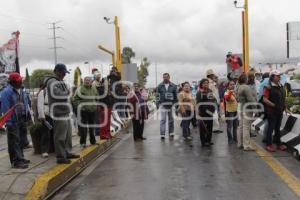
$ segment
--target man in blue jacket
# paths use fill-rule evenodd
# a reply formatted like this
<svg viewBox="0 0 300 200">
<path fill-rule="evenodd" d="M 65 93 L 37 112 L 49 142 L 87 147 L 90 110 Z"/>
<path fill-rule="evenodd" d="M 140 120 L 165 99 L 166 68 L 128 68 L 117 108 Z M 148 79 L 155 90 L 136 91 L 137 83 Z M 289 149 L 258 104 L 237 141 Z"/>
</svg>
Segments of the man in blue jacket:
<svg viewBox="0 0 300 200">
<path fill-rule="evenodd" d="M 170 76 L 168 73 L 164 73 L 163 76 L 163 82 L 159 84 L 156 90 L 157 92 L 156 96 L 157 104 L 157 105 L 160 109 L 161 116 L 160 127 L 160 131 L 161 139 L 164 140 L 165 138 L 166 126 L 167 118 L 168 120 L 168 128 L 170 138 L 174 138 L 174 121 L 172 109 L 173 109 L 173 105 L 178 102 L 177 95 L 177 87 L 174 83 L 170 82 Z"/>
<path fill-rule="evenodd" d="M 12 167 L 22 169 L 28 168 L 29 160 L 24 159 L 23 149 L 21 145 L 21 134 L 27 129 L 26 124 L 26 118 L 24 118 L 28 112 L 28 99 L 25 93 L 21 88 L 22 84 L 22 78 L 18 72 L 12 72 L 9 76 L 9 83 L 5 89 L 1 93 L 1 109 L 2 113 L 6 113 L 8 111 L 13 107 L 16 106 L 14 113 L 10 119 L 6 123 L 7 131 L 8 151 Z"/>
</svg>

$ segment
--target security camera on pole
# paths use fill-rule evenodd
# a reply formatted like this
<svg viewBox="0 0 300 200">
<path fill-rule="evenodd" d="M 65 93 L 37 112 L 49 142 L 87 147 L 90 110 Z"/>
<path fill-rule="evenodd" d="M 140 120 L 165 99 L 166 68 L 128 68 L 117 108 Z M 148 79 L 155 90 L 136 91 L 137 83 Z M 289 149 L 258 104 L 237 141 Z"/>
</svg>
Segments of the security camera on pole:
<svg viewBox="0 0 300 200">
<path fill-rule="evenodd" d="M 114 67 L 117 67 L 118 71 L 122 73 L 120 74 L 123 74 L 122 63 L 121 51 L 120 36 L 120 30 L 118 22 L 118 18 L 119 17 L 115 16 L 114 21 L 111 21 L 111 19 L 107 17 L 102 18 L 109 24 L 114 24 L 115 28 L 115 34 L 116 50 L 116 66 Z"/>
</svg>

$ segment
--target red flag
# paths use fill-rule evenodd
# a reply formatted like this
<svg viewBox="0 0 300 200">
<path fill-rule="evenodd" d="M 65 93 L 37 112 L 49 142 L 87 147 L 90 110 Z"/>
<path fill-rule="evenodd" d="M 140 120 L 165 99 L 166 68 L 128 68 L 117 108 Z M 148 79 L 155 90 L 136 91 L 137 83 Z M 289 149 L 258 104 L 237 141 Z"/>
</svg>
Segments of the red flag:
<svg viewBox="0 0 300 200">
<path fill-rule="evenodd" d="M 15 109 L 17 105 L 14 106 L 7 111 L 4 115 L 0 117 L 0 127 L 3 127 L 6 123 L 11 117 L 14 113 Z"/>
</svg>

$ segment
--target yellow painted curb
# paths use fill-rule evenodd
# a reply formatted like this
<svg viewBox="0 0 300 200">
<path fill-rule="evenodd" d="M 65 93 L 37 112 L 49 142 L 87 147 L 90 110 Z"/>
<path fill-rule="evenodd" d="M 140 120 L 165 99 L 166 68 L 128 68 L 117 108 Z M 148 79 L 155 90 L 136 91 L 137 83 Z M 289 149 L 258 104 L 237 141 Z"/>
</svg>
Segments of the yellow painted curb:
<svg viewBox="0 0 300 200">
<path fill-rule="evenodd" d="M 260 158 L 266 162 L 268 166 L 272 169 L 274 173 L 282 179 L 295 194 L 299 197 L 300 197 L 300 180 L 295 176 L 286 168 L 276 159 L 268 152 L 261 147 L 256 143 L 254 143 L 256 147 L 256 152 L 260 157 Z"/>
<path fill-rule="evenodd" d="M 48 171 L 36 178 L 36 179 L 30 191 L 26 194 L 25 199 L 26 200 L 40 200 L 46 197 L 49 193 L 48 188 L 50 181 L 54 180 L 58 175 L 60 175 L 70 168 L 76 166 L 74 165 L 78 165 L 78 167 L 76 167 L 76 174 L 77 174 L 86 167 L 88 163 L 85 162 L 84 158 L 94 151 L 101 151 L 101 153 L 100 154 L 104 152 L 107 148 L 111 146 L 114 142 L 113 140 L 100 140 L 99 145 L 88 146 L 88 147 L 83 149 L 80 153 L 80 158 L 78 159 L 74 159 L 71 164 L 65 164 L 57 165 L 52 168 Z"/>
</svg>

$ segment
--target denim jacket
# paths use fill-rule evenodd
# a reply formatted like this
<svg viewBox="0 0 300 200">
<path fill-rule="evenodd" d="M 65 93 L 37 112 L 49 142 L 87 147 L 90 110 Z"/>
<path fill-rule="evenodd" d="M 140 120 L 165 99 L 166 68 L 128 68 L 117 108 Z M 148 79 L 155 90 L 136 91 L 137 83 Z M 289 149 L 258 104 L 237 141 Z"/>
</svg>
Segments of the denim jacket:
<svg viewBox="0 0 300 200">
<path fill-rule="evenodd" d="M 177 91 L 177 86 L 174 84 L 170 82 L 169 85 L 168 90 L 166 90 L 165 85 L 164 83 L 160 83 L 157 88 L 157 93 L 156 98 L 158 106 L 162 104 L 163 104 L 165 108 L 171 108 L 173 104 L 177 103 L 178 102 Z"/>
<path fill-rule="evenodd" d="M 11 118 L 5 123 L 8 125 L 13 125 L 19 123 L 17 122 L 21 122 L 22 119 L 20 119 L 21 116 L 25 116 L 25 119 L 27 119 L 29 113 L 29 109 L 28 94 L 22 89 L 20 89 L 20 95 L 18 92 L 12 85 L 8 84 L 6 88 L 1 92 L 1 112 L 4 114 L 11 108 L 18 103 L 22 103 L 22 107 L 18 107 L 15 111 Z"/>
</svg>

